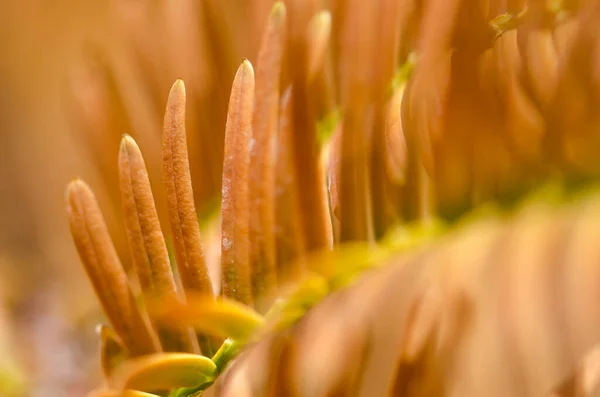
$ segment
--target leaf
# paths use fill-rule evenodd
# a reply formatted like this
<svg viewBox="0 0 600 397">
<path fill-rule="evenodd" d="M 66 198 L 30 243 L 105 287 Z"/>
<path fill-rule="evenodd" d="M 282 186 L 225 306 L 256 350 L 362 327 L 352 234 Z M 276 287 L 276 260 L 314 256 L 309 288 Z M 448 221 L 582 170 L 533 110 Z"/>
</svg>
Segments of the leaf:
<svg viewBox="0 0 600 397">
<path fill-rule="evenodd" d="M 249 219 L 250 214 L 249 203 L 249 188 L 248 179 L 250 160 L 249 148 L 252 132 L 252 115 L 254 99 L 254 72 L 251 63 L 246 60 L 238 68 L 232 87 L 226 125 L 224 161 L 223 165 L 222 188 L 221 257 L 222 295 L 251 306 L 253 302 L 250 271 L 250 262 Z"/>
<path fill-rule="evenodd" d="M 319 92 L 313 83 L 309 82 L 308 60 L 310 48 L 308 26 L 312 17 L 319 12 L 318 2 L 312 1 L 289 1 L 285 3 L 293 17 L 289 19 L 287 43 L 285 61 L 293 89 L 291 101 L 290 120 L 290 154 L 295 170 L 295 175 L 300 216 L 306 251 L 318 250 L 332 247 L 332 234 L 327 195 L 327 187 L 322 161 L 322 154 L 317 135 L 317 103 L 320 95 L 332 93 L 326 87 L 324 91 Z M 323 25 L 316 27 L 323 33 Z M 332 104 L 324 107 L 328 110 Z"/>
<path fill-rule="evenodd" d="M 187 146 L 185 124 L 186 90 L 182 80 L 177 80 L 173 85 L 170 91 L 165 113 L 162 143 L 164 183 L 166 189 L 170 223 L 173 237 L 173 242 L 177 266 L 184 291 L 186 295 L 190 292 L 195 293 L 202 293 L 209 297 L 213 297 L 213 289 L 207 267 L 202 246 L 199 224 L 197 217 L 192 186 Z M 211 343 L 203 336 L 198 334 L 198 339 L 202 351 L 206 352 L 211 351 Z"/>
<path fill-rule="evenodd" d="M 140 283 L 143 295 L 146 300 L 157 299 L 166 296 L 176 296 L 176 286 L 171 268 L 167 250 L 154 202 L 148 175 L 142 154 L 136 142 L 126 134 L 121 141 L 119 156 L 119 166 L 121 195 L 130 251 Z M 164 351 L 194 352 L 194 346 L 188 329 L 173 327 L 167 330 L 155 325 L 156 330 Z"/>
<path fill-rule="evenodd" d="M 215 300 L 200 294 L 195 294 L 187 296 L 187 304 L 176 300 L 172 300 L 156 305 L 156 315 L 164 321 L 173 321 L 187 324 L 202 332 L 212 335 L 226 337 L 236 341 L 245 341 L 253 335 L 262 325 L 264 321 L 262 316 L 249 307 L 229 299 L 223 299 Z"/>
<path fill-rule="evenodd" d="M 311 81 L 322 67 L 325 62 L 327 49 L 329 44 L 331 32 L 331 23 L 332 17 L 330 11 L 321 11 L 312 17 L 308 24 L 307 31 L 307 68 L 307 80 Z"/>
<path fill-rule="evenodd" d="M 100 300 L 103 308 L 111 324 L 131 355 L 142 355 L 156 352 L 158 347 L 154 336 L 146 324 L 137 306 L 134 296 L 111 239 L 101 212 L 95 197 L 89 186 L 81 180 L 75 179 L 68 185 L 66 197 L 66 207 L 71 233 L 82 262 Z"/>
<path fill-rule="evenodd" d="M 292 120 L 292 88 L 290 85 L 282 96 L 280 106 L 279 131 L 277 137 L 275 189 L 275 228 L 277 264 L 277 277 L 280 284 L 296 279 L 302 273 L 304 266 L 298 259 L 304 254 L 305 250 L 302 216 L 300 208 L 297 171 L 294 165 L 293 153 Z"/>
<path fill-rule="evenodd" d="M 250 151 L 249 189 L 250 221 L 249 235 L 250 239 L 250 264 L 254 297 L 259 297 L 271 291 L 276 286 L 275 205 L 275 146 L 278 130 L 280 91 L 279 85 L 285 41 L 286 27 L 286 6 L 281 2 L 277 2 L 272 9 L 259 51 L 256 72 L 255 104 L 252 117 L 252 143 Z"/>
<path fill-rule="evenodd" d="M 186 95 L 183 80 L 177 80 L 171 88 L 165 113 L 162 145 L 163 155 L 164 182 L 167 193 L 169 216 L 173 238 L 177 264 L 183 286 L 185 291 L 199 291 L 211 296 L 213 292 L 202 249 L 199 225 L 195 208 L 188 156 L 185 126 L 185 117 Z"/>
<path fill-rule="evenodd" d="M 186 353 L 163 353 L 138 358 L 124 363 L 110 380 L 109 384 L 116 389 L 133 389 L 145 391 L 152 390 L 169 390 L 182 387 L 195 387 L 213 382 L 216 376 L 216 367 L 212 360 L 203 356 Z"/>
</svg>

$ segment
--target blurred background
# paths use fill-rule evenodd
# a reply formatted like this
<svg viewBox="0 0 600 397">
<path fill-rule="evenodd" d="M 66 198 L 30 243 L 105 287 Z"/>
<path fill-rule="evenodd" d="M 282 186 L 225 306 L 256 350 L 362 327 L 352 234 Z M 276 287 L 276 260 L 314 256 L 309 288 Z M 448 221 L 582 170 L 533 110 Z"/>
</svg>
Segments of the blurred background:
<svg viewBox="0 0 600 397">
<path fill-rule="evenodd" d="M 230 86 L 237 66 L 244 57 L 255 59 L 265 19 L 273 0 L 187 1 L 92 0 L 84 1 L 2 0 L 0 4 L 0 200 L 0 396 L 80 396 L 99 382 L 100 375 L 95 326 L 102 318 L 92 290 L 72 244 L 64 212 L 64 187 L 72 177 L 78 176 L 86 180 L 94 189 L 125 267 L 129 266 L 118 192 L 117 153 L 121 135 L 128 132 L 138 141 L 145 155 L 153 185 L 160 182 L 161 172 L 159 149 L 162 115 L 170 85 L 180 76 L 187 82 L 189 139 L 195 194 L 200 214 L 211 212 L 220 187 L 223 133 Z M 166 205 L 160 189 L 154 189 L 160 212 Z"/>
</svg>

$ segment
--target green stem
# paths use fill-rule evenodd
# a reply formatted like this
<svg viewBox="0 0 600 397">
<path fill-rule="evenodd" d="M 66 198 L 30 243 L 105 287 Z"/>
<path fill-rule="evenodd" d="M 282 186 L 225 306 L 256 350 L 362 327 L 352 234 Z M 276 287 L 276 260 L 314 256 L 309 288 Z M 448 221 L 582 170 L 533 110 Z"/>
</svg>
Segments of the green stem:
<svg viewBox="0 0 600 397">
<path fill-rule="evenodd" d="M 230 361 L 237 355 L 243 346 L 240 342 L 237 342 L 230 339 L 226 339 L 223 343 L 219 349 L 212 358 L 212 360 L 215 364 L 217 368 L 217 375 L 222 373 L 225 368 Z"/>
</svg>

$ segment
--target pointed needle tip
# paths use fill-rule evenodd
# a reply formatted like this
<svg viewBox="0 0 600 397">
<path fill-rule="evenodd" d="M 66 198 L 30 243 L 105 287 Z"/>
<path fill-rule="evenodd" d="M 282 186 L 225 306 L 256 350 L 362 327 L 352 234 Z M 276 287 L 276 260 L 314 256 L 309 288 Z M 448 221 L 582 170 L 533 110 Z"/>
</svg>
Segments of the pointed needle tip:
<svg viewBox="0 0 600 397">
<path fill-rule="evenodd" d="M 241 65 L 240 66 L 239 70 L 245 73 L 254 73 L 254 71 L 252 63 L 246 58 L 245 57 Z"/>
<path fill-rule="evenodd" d="M 284 3 L 285 2 L 279 1 L 274 4 L 272 9 L 271 12 L 271 17 L 273 18 L 282 19 L 285 17 L 286 13 L 286 7 Z"/>
<path fill-rule="evenodd" d="M 120 151 L 123 151 L 128 149 L 132 147 L 132 146 L 137 147 L 137 143 L 133 137 L 126 133 L 122 135 L 120 145 Z"/>
<path fill-rule="evenodd" d="M 180 78 L 178 78 L 173 84 L 170 92 L 170 96 L 177 95 L 181 95 L 185 96 L 186 91 L 184 81 Z"/>
</svg>

